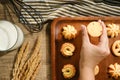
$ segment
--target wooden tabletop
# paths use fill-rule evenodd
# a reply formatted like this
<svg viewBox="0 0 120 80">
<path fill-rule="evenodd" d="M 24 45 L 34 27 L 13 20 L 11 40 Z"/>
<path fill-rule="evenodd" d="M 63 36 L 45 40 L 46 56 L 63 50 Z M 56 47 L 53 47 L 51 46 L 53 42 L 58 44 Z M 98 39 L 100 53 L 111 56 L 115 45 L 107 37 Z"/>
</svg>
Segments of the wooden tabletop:
<svg viewBox="0 0 120 80">
<path fill-rule="evenodd" d="M 51 76 L 50 71 L 50 50 L 49 46 L 50 48 L 49 42 L 50 44 L 49 40 L 50 32 L 49 34 L 50 30 L 50 24 L 48 27 L 48 24 L 44 24 L 44 26 L 42 30 L 40 32 L 36 33 L 32 33 L 32 34 L 28 31 L 26 30 L 25 25 L 21 24 L 18 19 L 13 13 L 12 16 L 13 21 L 11 21 L 11 18 L 10 20 L 8 15 L 8 19 L 5 18 L 4 13 L 3 7 L 0 3 L 0 20 L 6 20 L 10 21 L 19 26 L 22 30 L 24 34 L 24 40 L 31 40 L 32 43 L 30 44 L 34 44 L 34 42 L 36 38 L 38 35 L 41 36 L 41 47 L 42 61 L 40 69 L 38 74 L 37 75 L 36 80 L 50 80 L 50 74 Z M 17 52 L 18 54 L 18 49 L 15 49 L 15 50 L 8 52 L 2 53 L 4 52 L 0 52 L 0 80 L 10 80 L 12 76 L 11 76 L 13 68 L 14 62 L 16 58 Z"/>
</svg>

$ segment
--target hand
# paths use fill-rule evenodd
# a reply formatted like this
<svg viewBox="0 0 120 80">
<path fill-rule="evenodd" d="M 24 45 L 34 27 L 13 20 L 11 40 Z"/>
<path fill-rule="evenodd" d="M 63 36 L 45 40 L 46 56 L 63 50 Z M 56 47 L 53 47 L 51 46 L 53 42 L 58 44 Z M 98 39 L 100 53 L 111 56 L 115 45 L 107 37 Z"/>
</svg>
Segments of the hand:
<svg viewBox="0 0 120 80">
<path fill-rule="evenodd" d="M 108 39 L 107 35 L 106 28 L 105 24 L 101 21 L 99 20 L 98 22 L 102 25 L 103 29 L 102 34 L 100 37 L 100 41 L 99 41 L 98 45 L 93 45 L 95 44 L 90 43 L 89 37 L 86 29 L 86 26 L 83 25 L 81 26 L 82 30 L 82 45 L 80 55 L 80 78 L 81 76 L 80 80 L 94 80 L 94 77 L 93 77 L 90 79 L 91 76 L 94 76 L 94 69 L 97 64 L 110 54 L 109 45 Z M 89 78 L 85 78 L 84 76 L 85 74 L 89 75 Z M 90 72 L 90 76 L 89 74 Z"/>
</svg>

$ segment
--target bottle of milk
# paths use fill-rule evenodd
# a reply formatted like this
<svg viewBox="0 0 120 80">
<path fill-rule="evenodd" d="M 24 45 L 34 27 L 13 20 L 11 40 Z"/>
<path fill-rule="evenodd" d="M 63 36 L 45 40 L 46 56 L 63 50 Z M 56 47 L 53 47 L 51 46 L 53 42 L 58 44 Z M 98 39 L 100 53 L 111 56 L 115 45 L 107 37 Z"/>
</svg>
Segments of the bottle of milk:
<svg viewBox="0 0 120 80">
<path fill-rule="evenodd" d="M 8 21 L 2 20 L 0 22 L 0 51 L 9 51 L 17 48 L 20 47 L 23 42 L 24 38 L 24 36 L 22 30 L 16 25 L 15 25 Z"/>
</svg>

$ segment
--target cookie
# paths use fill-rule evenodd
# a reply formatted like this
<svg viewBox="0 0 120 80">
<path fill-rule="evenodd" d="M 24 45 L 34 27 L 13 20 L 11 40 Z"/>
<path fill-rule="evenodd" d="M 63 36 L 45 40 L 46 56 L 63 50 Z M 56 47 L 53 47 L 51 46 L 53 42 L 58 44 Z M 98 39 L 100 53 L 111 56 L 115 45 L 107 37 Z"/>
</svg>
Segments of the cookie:
<svg viewBox="0 0 120 80">
<path fill-rule="evenodd" d="M 120 56 L 120 40 L 116 40 L 113 44 L 112 47 L 112 51 L 115 56 Z"/>
<path fill-rule="evenodd" d="M 100 66 L 96 65 L 94 70 L 94 74 L 97 75 L 99 72 L 99 67 Z"/>
<path fill-rule="evenodd" d="M 64 57 L 65 56 L 68 57 L 68 56 L 72 56 L 75 49 L 75 46 L 71 43 L 65 42 L 67 43 L 62 44 L 60 51 Z"/>
<path fill-rule="evenodd" d="M 70 39 L 74 39 L 76 37 L 77 31 L 74 27 L 75 26 L 69 25 L 65 26 L 63 28 L 62 34 L 66 40 L 67 39 L 70 40 Z"/>
<path fill-rule="evenodd" d="M 62 69 L 63 77 L 66 79 L 70 79 L 75 76 L 76 72 L 76 70 L 74 66 L 75 65 L 69 64 L 65 64 L 67 65 L 64 65 Z"/>
<path fill-rule="evenodd" d="M 119 76 L 120 78 L 120 65 L 117 63 L 113 64 L 110 64 L 108 68 L 108 72 L 110 75 L 112 77 L 116 79 L 118 79 Z"/>
<path fill-rule="evenodd" d="M 112 23 L 113 24 L 107 24 L 107 35 L 112 38 L 117 37 L 120 32 L 120 26 L 116 24 Z"/>
<path fill-rule="evenodd" d="M 102 33 L 102 27 L 100 23 L 98 22 L 92 21 L 94 22 L 90 22 L 87 26 L 87 30 L 90 36 L 95 37 L 99 37 Z"/>
</svg>

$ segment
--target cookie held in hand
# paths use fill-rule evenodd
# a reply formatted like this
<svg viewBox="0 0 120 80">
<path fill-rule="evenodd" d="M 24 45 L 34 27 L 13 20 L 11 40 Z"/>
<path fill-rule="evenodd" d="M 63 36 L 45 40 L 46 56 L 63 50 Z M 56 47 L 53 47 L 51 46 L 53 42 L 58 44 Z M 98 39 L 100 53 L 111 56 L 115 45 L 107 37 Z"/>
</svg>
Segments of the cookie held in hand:
<svg viewBox="0 0 120 80">
<path fill-rule="evenodd" d="M 90 36 L 95 37 L 99 37 L 102 33 L 102 27 L 100 23 L 98 22 L 92 21 L 94 22 L 90 22 L 87 26 L 87 30 Z"/>
</svg>

